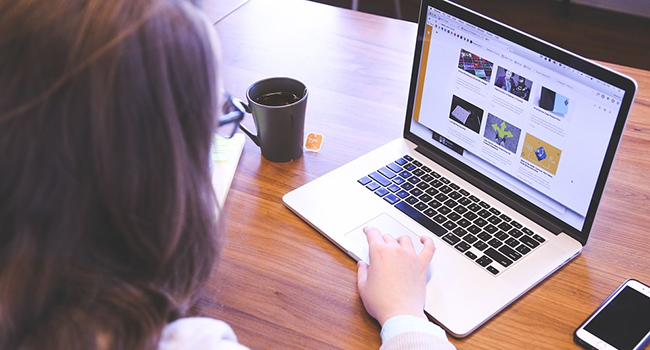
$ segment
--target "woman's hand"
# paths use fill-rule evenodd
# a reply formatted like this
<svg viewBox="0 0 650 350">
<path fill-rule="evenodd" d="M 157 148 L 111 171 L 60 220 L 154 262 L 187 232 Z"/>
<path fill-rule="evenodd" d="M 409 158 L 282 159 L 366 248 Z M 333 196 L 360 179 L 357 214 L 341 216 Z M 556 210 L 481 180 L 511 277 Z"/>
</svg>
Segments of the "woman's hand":
<svg viewBox="0 0 650 350">
<path fill-rule="evenodd" d="M 370 227 L 365 227 L 364 232 L 368 238 L 370 266 L 362 261 L 358 262 L 358 288 L 360 296 L 367 311 L 373 317 L 382 325 L 391 317 L 401 315 L 411 315 L 424 318 L 425 290 L 428 266 L 431 261 L 435 251 L 433 240 L 429 237 L 421 236 L 420 241 L 424 246 L 420 254 L 416 253 L 412 240 L 407 236 L 402 236 L 396 239 L 389 235 L 382 235 L 378 229 Z"/>
</svg>

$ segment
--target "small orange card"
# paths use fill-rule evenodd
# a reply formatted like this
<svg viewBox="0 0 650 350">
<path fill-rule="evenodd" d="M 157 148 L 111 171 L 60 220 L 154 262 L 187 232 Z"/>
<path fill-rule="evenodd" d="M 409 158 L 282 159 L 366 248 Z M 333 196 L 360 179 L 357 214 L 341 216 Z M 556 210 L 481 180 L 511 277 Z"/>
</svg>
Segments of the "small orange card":
<svg viewBox="0 0 650 350">
<path fill-rule="evenodd" d="M 321 148 L 323 141 L 323 135 L 315 133 L 314 134 L 313 132 L 308 134 L 305 143 L 305 148 L 309 151 L 318 152 Z"/>
</svg>

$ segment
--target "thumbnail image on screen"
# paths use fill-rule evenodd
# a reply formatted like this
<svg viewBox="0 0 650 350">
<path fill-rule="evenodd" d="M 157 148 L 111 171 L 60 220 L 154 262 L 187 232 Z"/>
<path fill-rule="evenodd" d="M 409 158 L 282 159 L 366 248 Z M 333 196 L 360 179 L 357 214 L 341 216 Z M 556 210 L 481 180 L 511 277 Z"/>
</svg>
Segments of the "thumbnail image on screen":
<svg viewBox="0 0 650 350">
<path fill-rule="evenodd" d="M 461 49 L 459 61 L 458 68 L 483 80 L 489 82 L 492 75 L 493 63 L 463 49 Z"/>
</svg>

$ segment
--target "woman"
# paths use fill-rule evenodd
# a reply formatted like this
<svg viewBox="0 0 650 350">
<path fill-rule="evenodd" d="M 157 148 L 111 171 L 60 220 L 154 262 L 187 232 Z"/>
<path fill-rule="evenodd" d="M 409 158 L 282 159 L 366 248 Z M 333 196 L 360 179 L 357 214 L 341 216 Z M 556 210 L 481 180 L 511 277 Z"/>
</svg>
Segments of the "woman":
<svg viewBox="0 0 650 350">
<path fill-rule="evenodd" d="M 194 1 L 187 0 L 0 0 L 0 227 L 0 349 L 154 349 L 241 348 L 230 328 L 220 321 L 203 318 L 184 318 L 211 272 L 219 253 L 219 236 L 208 160 L 219 102 L 216 34 Z M 380 271 L 380 257 L 372 268 L 360 264 L 360 292 L 371 314 L 382 322 L 420 308 L 415 318 L 422 318 L 423 298 L 407 298 L 406 306 L 387 308 L 386 293 L 377 293 L 376 286 L 393 281 Z M 413 268 L 410 284 L 422 284 L 434 248 L 429 240 L 427 253 L 418 257 L 408 243 L 387 240 L 377 232 L 369 234 L 373 247 L 385 246 Z"/>
</svg>

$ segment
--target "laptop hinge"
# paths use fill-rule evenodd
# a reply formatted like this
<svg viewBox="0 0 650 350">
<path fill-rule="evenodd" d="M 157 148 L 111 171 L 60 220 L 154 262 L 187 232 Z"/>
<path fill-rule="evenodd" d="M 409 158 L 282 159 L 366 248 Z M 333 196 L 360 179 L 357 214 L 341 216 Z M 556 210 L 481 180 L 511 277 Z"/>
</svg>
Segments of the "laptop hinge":
<svg viewBox="0 0 650 350">
<path fill-rule="evenodd" d="M 525 204 L 512 198 L 506 194 L 507 190 L 498 188 L 489 184 L 488 182 L 480 180 L 479 178 L 460 166 L 447 159 L 446 156 L 442 156 L 422 146 L 417 146 L 415 150 L 449 170 L 494 198 L 527 217 L 554 234 L 557 235 L 564 231 L 562 227 L 550 220 L 541 213 L 531 209 Z"/>
</svg>

